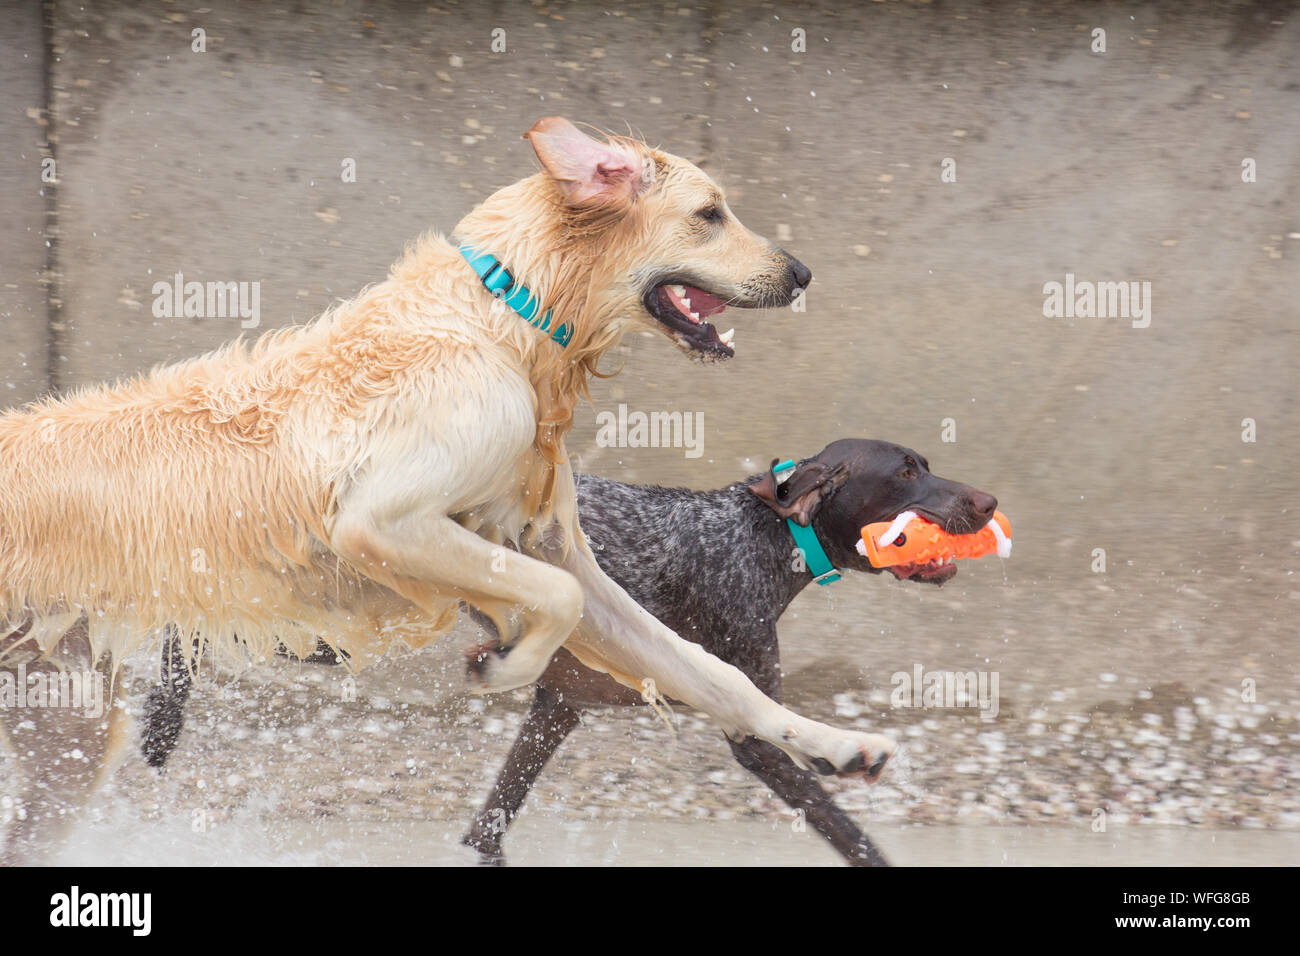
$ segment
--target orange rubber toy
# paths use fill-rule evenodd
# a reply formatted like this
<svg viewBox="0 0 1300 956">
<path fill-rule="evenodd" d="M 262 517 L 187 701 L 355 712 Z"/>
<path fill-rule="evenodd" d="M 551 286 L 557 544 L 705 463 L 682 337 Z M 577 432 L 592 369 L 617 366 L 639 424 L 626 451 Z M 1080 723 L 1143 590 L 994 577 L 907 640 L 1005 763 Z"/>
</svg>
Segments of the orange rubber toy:
<svg viewBox="0 0 1300 956">
<path fill-rule="evenodd" d="M 1003 512 L 995 511 L 993 517 L 983 529 L 972 534 L 955 535 L 946 533 L 936 524 L 911 512 L 904 512 L 891 522 L 872 523 L 862 528 L 857 550 L 868 558 L 873 567 L 882 568 L 899 565 L 922 564 L 978 557 L 995 552 L 1001 557 L 1009 557 L 1011 550 L 1011 525 Z"/>
</svg>

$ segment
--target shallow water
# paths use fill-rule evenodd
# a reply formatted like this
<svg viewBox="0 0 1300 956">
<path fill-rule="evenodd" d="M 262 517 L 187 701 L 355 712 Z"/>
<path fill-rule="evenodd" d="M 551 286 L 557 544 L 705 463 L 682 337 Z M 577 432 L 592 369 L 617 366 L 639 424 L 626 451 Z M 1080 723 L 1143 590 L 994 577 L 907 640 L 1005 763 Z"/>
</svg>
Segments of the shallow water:
<svg viewBox="0 0 1300 956">
<path fill-rule="evenodd" d="M 443 822 L 349 823 L 260 818 L 251 811 L 206 833 L 194 833 L 189 818 L 181 815 L 133 826 L 111 818 L 79 828 L 57 862 L 69 865 L 475 865 L 477 856 L 459 844 L 460 826 Z M 1014 826 L 884 826 L 872 828 L 873 836 L 894 865 L 929 866 L 1219 866 L 1300 864 L 1300 832 L 1234 831 L 1145 826 L 1116 826 L 1101 834 L 1085 828 Z M 753 821 L 563 820 L 552 814 L 523 814 L 512 829 L 506 853 L 512 865 L 734 866 L 841 865 L 841 860 L 815 833 L 793 832 L 788 821 L 771 825 Z"/>
</svg>

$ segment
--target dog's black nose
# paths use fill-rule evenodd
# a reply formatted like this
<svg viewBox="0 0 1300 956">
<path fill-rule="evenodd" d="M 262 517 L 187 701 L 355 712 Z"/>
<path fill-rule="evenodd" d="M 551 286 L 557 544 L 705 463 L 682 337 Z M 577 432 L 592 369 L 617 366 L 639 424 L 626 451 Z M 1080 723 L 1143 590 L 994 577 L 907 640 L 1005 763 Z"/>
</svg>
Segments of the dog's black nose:
<svg viewBox="0 0 1300 956">
<path fill-rule="evenodd" d="M 993 496 L 980 491 L 974 491 L 971 496 L 971 501 L 975 516 L 981 520 L 986 521 L 992 518 L 997 506 L 997 499 Z"/>
<path fill-rule="evenodd" d="M 791 280 L 794 286 L 801 289 L 806 289 L 812 280 L 812 274 L 808 267 L 800 261 L 786 254 Z"/>
</svg>

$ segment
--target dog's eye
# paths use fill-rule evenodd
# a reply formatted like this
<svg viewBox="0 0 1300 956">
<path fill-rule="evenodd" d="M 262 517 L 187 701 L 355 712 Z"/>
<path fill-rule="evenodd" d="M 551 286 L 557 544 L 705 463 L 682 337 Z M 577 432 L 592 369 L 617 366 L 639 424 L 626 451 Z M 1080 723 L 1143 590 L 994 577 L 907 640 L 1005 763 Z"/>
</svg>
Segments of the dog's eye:
<svg viewBox="0 0 1300 956">
<path fill-rule="evenodd" d="M 716 205 L 710 205 L 703 208 L 696 213 L 696 217 L 705 222 L 712 223 L 719 223 L 723 221 L 724 217 L 720 207 Z"/>
<path fill-rule="evenodd" d="M 898 479 L 909 480 L 916 478 L 916 472 L 911 468 L 905 467 L 897 474 Z"/>
</svg>

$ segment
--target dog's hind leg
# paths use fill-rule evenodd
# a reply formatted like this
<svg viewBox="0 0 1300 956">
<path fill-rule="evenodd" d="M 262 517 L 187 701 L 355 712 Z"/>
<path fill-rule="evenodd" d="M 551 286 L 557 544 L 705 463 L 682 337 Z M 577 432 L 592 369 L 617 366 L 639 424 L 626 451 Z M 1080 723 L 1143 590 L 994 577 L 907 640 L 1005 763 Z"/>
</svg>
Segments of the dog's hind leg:
<svg viewBox="0 0 1300 956">
<path fill-rule="evenodd" d="M 12 746 L 22 786 L 12 807 L 5 813 L 12 816 L 0 860 L 0 866 L 31 865 L 48 860 L 57 851 L 60 837 L 74 821 L 101 779 L 113 753 L 121 746 L 127 721 L 118 689 L 106 662 L 92 662 L 86 619 L 82 618 L 63 636 L 50 659 L 38 659 L 23 663 L 19 671 L 26 686 L 22 706 L 0 709 L 0 718 Z"/>
<path fill-rule="evenodd" d="M 336 522 L 329 542 L 336 552 L 372 579 L 406 598 L 436 618 L 446 610 L 448 600 L 462 600 L 489 615 L 504 640 L 471 660 L 471 689 L 480 692 L 504 691 L 531 683 L 542 673 L 553 652 L 571 635 L 582 614 L 582 589 L 571 573 L 493 544 L 444 516 L 405 517 L 399 528 L 382 527 L 367 515 L 344 511 Z M 503 609 L 521 608 L 517 639 L 505 639 L 508 622 Z"/>
<path fill-rule="evenodd" d="M 505 865 L 500 842 L 544 766 L 580 720 L 579 711 L 565 704 L 556 690 L 539 683 L 532 705 L 489 797 L 461 842 L 477 851 L 482 864 Z"/>
<path fill-rule="evenodd" d="M 150 689 L 144 709 L 141 748 L 148 765 L 161 769 L 177 745 L 184 721 L 184 709 L 192 687 L 191 659 L 179 634 L 173 626 L 169 625 L 163 645 L 159 684 Z"/>
</svg>

